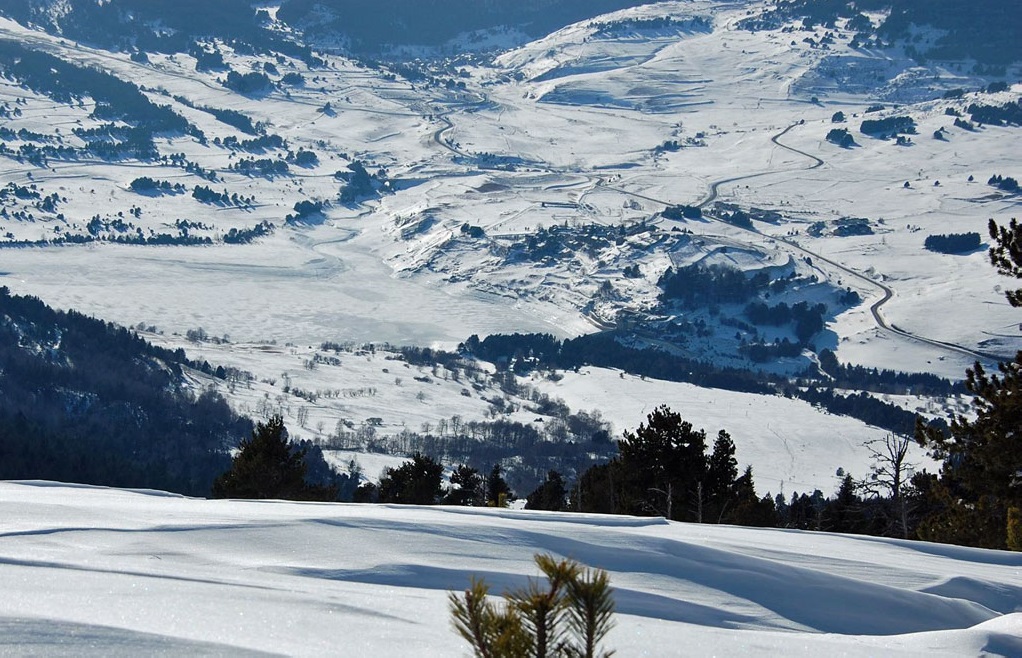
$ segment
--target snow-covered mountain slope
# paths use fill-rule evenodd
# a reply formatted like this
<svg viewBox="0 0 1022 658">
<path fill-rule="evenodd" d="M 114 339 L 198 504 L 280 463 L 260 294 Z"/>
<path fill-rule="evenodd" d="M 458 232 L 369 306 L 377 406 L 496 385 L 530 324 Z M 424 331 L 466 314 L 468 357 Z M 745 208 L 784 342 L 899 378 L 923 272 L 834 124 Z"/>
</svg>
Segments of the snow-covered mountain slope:
<svg viewBox="0 0 1022 658">
<path fill-rule="evenodd" d="M 1022 557 L 1010 553 L 853 536 L 668 523 L 660 519 L 482 509 L 195 500 L 149 491 L 125 491 L 36 482 L 0 483 L 0 575 L 5 595 L 0 601 L 0 652 L 90 655 L 283 653 L 292 655 L 419 656 L 469 655 L 468 646 L 450 629 L 446 593 L 463 589 L 473 576 L 484 577 L 497 593 L 537 575 L 532 555 L 545 552 L 607 570 L 616 593 L 616 625 L 604 642 L 621 656 L 668 655 L 916 656 L 1017 655 L 1022 651 Z"/>
<path fill-rule="evenodd" d="M 9 196 L 0 227 L 13 244 L 71 236 L 93 242 L 87 249 L 43 248 L 4 252 L 4 272 L 13 289 L 127 324 L 143 322 L 179 332 L 196 327 L 249 340 L 367 340 L 453 344 L 471 333 L 542 329 L 566 337 L 612 323 L 620 312 L 656 313 L 656 281 L 675 257 L 670 244 L 630 243 L 610 251 L 540 262 L 511 262 L 505 257 L 542 226 L 626 225 L 644 221 L 689 232 L 711 248 L 731 245 L 770 259 L 813 260 L 816 275 L 834 289 L 854 289 L 863 301 L 852 309 L 835 308 L 818 347 L 832 347 L 844 361 L 956 376 L 977 356 L 909 339 L 889 327 L 987 354 L 1007 355 L 1020 345 L 1014 313 L 1002 303 L 997 280 L 980 251 L 959 257 L 935 254 L 920 247 L 928 233 L 983 231 L 986 218 L 1010 218 L 1015 202 L 984 185 L 989 175 L 1014 173 L 1018 128 L 990 126 L 970 132 L 952 127 L 941 141 L 929 136 L 972 102 L 1005 103 L 1019 96 L 1011 91 L 886 108 L 875 117 L 906 114 L 919 125 L 914 145 L 903 147 L 856 132 L 867 107 L 883 99 L 939 98 L 947 88 L 975 89 L 985 81 L 950 65 L 921 67 L 897 53 L 850 47 L 851 31 L 740 30 L 739 19 L 764 8 L 756 3 L 671 2 L 628 9 L 568 27 L 500 57 L 494 66 L 467 66 L 436 82 L 406 82 L 383 71 L 324 54 L 326 65 L 312 68 L 299 59 L 241 53 L 220 42 L 210 42 L 233 72 L 270 72 L 271 90 L 245 95 L 224 88 L 225 69 L 197 71 L 192 55 L 152 55 L 145 61 L 76 44 L 3 20 L 0 30 L 7 38 L 142 85 L 152 102 L 170 106 L 206 137 L 168 134 L 155 141 L 160 155 L 183 154 L 191 169 L 178 160 L 51 158 L 44 164 L 4 157 L 6 179 L 40 198 Z M 0 89 L 8 108 L 9 147 L 84 144 L 73 130 L 103 129 L 90 98 L 65 104 L 7 78 Z M 716 201 L 768 212 L 752 233 L 711 222 L 677 222 L 655 218 L 666 205 Z M 338 191 L 354 160 L 386 170 L 390 193 L 356 207 L 339 202 Z M 277 176 L 243 173 L 237 162 L 261 158 L 277 162 L 304 148 L 318 159 Z M 214 248 L 120 247 L 101 242 L 135 235 L 212 240 Z M 240 112 L 283 146 L 238 148 L 252 137 L 214 117 L 222 108 Z M 807 229 L 848 217 L 866 218 L 873 233 L 849 238 Z M 824 140 L 839 109 L 861 146 L 843 150 Z M 274 234 L 244 248 L 222 243 L 231 231 L 252 231 L 265 222 L 275 224 Z M 138 193 L 130 183 L 144 176 L 184 187 L 181 193 Z M 322 214 L 284 224 L 296 203 L 323 203 Z M 203 185 L 246 202 L 198 201 L 190 192 Z M 879 326 L 866 309 L 885 295 L 884 285 L 895 295 L 881 310 L 888 327 Z M 713 346 L 694 345 L 694 355 L 714 359 Z M 642 277 L 625 280 L 622 270 L 637 265 Z M 472 239 L 466 225 L 484 230 L 485 239 Z M 172 292 L 159 292 L 167 278 L 179 283 Z M 301 76 L 302 84 L 284 84 L 285 73 Z"/>
<path fill-rule="evenodd" d="M 992 81 L 961 62 L 917 64 L 898 50 L 857 46 L 844 22 L 828 29 L 785 25 L 749 30 L 741 22 L 768 8 L 764 3 L 695 1 L 640 6 L 573 24 L 503 55 L 493 62 L 413 62 L 393 70 L 322 52 L 313 60 L 201 38 L 197 48 L 223 65 L 200 66 L 197 53 L 112 53 L 2 19 L 0 38 L 138 85 L 141 97 L 180 116 L 190 128 L 154 136 L 155 157 L 104 156 L 104 137 L 126 134 L 128 120 L 104 118 L 103 104 L 87 93 L 66 97 L 28 83 L 15 66 L 0 82 L 6 155 L 0 155 L 0 284 L 128 326 L 155 326 L 165 333 L 164 344 L 277 381 L 324 341 L 455 346 L 472 334 L 546 331 L 562 338 L 645 321 L 640 339 L 720 366 L 750 366 L 790 374 L 811 366 L 815 351 L 832 348 L 842 362 L 959 378 L 976 359 L 992 360 L 1022 347 L 1017 311 L 1008 307 L 983 248 L 955 256 L 922 249 L 928 234 L 984 232 L 988 217 L 1004 222 L 1017 212 L 1018 197 L 985 184 L 991 175 L 1018 176 L 1018 126 L 955 126 L 953 112 L 968 120 L 969 105 L 1017 102 L 1020 88 L 978 92 Z M 740 302 L 695 309 L 661 303 L 659 280 L 667 270 L 696 262 L 794 276 L 800 285 L 770 294 L 769 303 L 826 303 L 825 328 L 793 356 L 753 365 L 742 350 L 750 341 L 794 338 L 791 327 L 750 327 Z M 483 401 L 466 399 L 429 405 L 441 391 L 409 385 L 389 392 L 384 411 L 338 402 L 312 407 L 309 434 L 324 435 L 341 421 L 383 416 L 390 430 L 484 410 Z M 773 481 L 824 488 L 837 466 L 862 475 L 849 437 L 839 458 L 762 467 Z M 672 396 L 717 399 L 717 391 L 682 392 L 666 387 L 615 411 L 616 430 L 635 426 L 650 407 Z M 910 145 L 861 133 L 863 120 L 909 116 L 918 127 Z M 308 386 L 353 390 L 361 372 L 303 373 Z M 240 409 L 255 410 L 261 395 L 281 396 L 279 381 L 230 394 Z M 703 206 L 703 219 L 668 219 L 659 213 L 671 205 Z M 190 344 L 183 335 L 198 328 L 243 344 Z M 345 198 L 357 162 L 370 178 L 362 197 Z M 718 201 L 749 214 L 751 228 L 724 223 Z M 859 146 L 843 149 L 825 139 L 834 127 L 848 127 Z M 690 421 L 711 431 L 733 424 L 694 408 Z M 231 74 L 269 81 L 254 92 L 225 87 Z M 599 394 L 564 391 L 575 407 L 588 410 Z M 272 342 L 300 345 L 295 354 L 248 348 Z M 824 455 L 832 436 L 820 432 L 808 453 Z M 865 440 L 876 431 L 854 422 L 847 430 Z M 132 186 L 144 177 L 168 184 L 156 189 Z M 613 391 L 616 373 L 600 379 Z M 296 218 L 303 203 L 315 210 Z"/>
<path fill-rule="evenodd" d="M 591 407 L 598 410 L 619 430 L 633 430 L 637 413 L 641 421 L 660 404 L 666 404 L 712 438 L 722 428 L 731 435 L 736 445 L 739 463 L 753 466 L 757 491 L 760 495 L 811 491 L 817 488 L 828 495 L 839 486 L 838 469 L 857 478 L 867 477 L 871 464 L 864 443 L 883 437 L 887 432 L 850 418 L 829 414 L 801 400 L 703 388 L 688 384 L 663 382 L 596 368 L 585 368 L 576 373 L 567 373 L 557 382 L 537 381 L 538 390 L 564 399 L 572 408 Z M 914 471 L 934 471 L 936 465 L 913 445 L 910 451 Z"/>
<path fill-rule="evenodd" d="M 381 460 L 381 451 L 402 455 L 400 436 L 407 432 L 445 436 L 441 427 L 460 422 L 519 422 L 542 432 L 565 421 L 536 403 L 536 393 L 564 403 L 571 412 L 595 414 L 609 424 L 608 435 L 615 440 L 626 430 L 634 430 L 656 406 L 667 404 L 712 439 L 721 428 L 732 434 L 740 466 L 753 465 L 758 494 L 811 493 L 815 488 L 830 496 L 840 484 L 839 468 L 859 479 L 867 476 L 872 462 L 864 443 L 882 438 L 889 432 L 852 418 L 833 415 L 804 401 L 642 378 L 603 368 L 586 368 L 549 377 L 537 375 L 517 378 L 518 392 L 510 393 L 488 374 L 490 364 L 475 362 L 480 371 L 470 372 L 408 363 L 397 350 L 381 346 L 371 351 L 355 344 L 334 350 L 315 346 L 195 342 L 186 344 L 193 359 L 215 363 L 246 374 L 243 380 L 195 375 L 195 389 L 215 389 L 240 413 L 257 419 L 282 414 L 293 438 L 311 439 L 327 448 L 327 456 L 343 473 L 354 459 L 365 478 L 376 480 L 383 466 L 397 466 L 405 459 L 399 455 Z M 919 399 L 899 400 L 899 404 L 925 415 L 942 414 L 949 400 Z M 907 459 L 913 471 L 935 470 L 935 464 L 914 444 Z M 142 334 L 156 345 L 178 345 L 181 338 Z M 534 483 L 515 491 L 520 497 L 528 494 Z"/>
</svg>

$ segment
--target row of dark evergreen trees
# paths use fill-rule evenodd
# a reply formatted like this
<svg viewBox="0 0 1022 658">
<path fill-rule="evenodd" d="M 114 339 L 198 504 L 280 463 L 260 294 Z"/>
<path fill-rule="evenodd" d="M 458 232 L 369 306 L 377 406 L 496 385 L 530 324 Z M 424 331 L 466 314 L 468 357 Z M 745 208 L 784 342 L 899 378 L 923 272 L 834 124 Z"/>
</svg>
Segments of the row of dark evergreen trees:
<svg viewBox="0 0 1022 658">
<path fill-rule="evenodd" d="M 361 482 L 359 473 L 342 475 L 315 466 L 323 462 L 321 448 L 308 442 L 291 442 L 281 416 L 274 416 L 265 423 L 258 423 L 249 438 L 243 441 L 229 468 L 214 481 L 211 494 L 215 498 L 307 500 L 318 501 L 351 501 L 363 503 L 389 503 L 423 505 L 444 504 L 470 506 L 504 506 L 513 496 L 498 464 L 493 465 L 486 478 L 477 469 L 464 465 L 457 466 L 450 478 L 451 486 L 445 490 L 443 486 L 444 467 L 440 461 L 418 452 L 400 466 L 386 468 L 378 483 Z"/>
<path fill-rule="evenodd" d="M 789 503 L 783 496 L 757 495 L 750 466 L 739 474 L 735 445 L 726 430 L 719 431 L 710 450 L 706 435 L 665 405 L 654 410 L 640 426 L 617 443 L 620 454 L 609 462 L 587 469 L 572 487 L 558 471 L 551 470 L 544 481 L 526 497 L 526 509 L 614 514 L 655 515 L 679 521 L 909 536 L 909 527 L 900 522 L 905 507 L 875 494 L 864 499 L 860 493 L 868 489 L 876 493 L 883 488 L 845 476 L 837 495 L 827 500 L 819 489 L 810 494 L 794 494 Z M 306 459 L 315 446 L 290 443 L 280 416 L 258 424 L 250 439 L 243 442 L 231 468 L 214 483 L 213 497 L 309 500 L 345 500 L 364 503 L 505 507 L 514 496 L 498 463 L 485 474 L 465 464 L 455 467 L 445 488 L 442 462 L 418 451 L 400 466 L 385 469 L 377 485 L 368 481 L 355 488 L 358 477 L 338 477 L 332 482 L 310 477 Z M 875 469 L 871 483 L 878 486 L 878 475 L 886 475 L 891 464 L 885 461 Z M 913 507 L 912 529 L 920 516 Z M 903 492 L 907 487 L 893 486 L 893 492 Z"/>
</svg>

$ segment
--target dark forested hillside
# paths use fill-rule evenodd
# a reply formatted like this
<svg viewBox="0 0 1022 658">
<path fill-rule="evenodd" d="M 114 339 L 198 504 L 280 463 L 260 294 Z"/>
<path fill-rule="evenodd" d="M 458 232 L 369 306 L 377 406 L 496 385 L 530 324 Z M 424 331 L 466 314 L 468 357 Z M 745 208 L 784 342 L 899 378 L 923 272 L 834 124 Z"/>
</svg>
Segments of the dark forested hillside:
<svg viewBox="0 0 1022 658">
<path fill-rule="evenodd" d="M 415 0 L 385 0 L 373 4 L 352 0 L 284 0 L 276 17 L 283 25 L 335 42 L 343 38 L 357 54 L 377 54 L 386 47 L 407 45 L 438 46 L 462 33 L 506 27 L 535 38 L 580 20 L 631 6 L 649 4 L 651 0 Z M 251 48 L 271 50 L 292 54 L 307 59 L 311 54 L 308 48 L 282 36 L 282 31 L 271 29 L 270 14 L 249 0 L 181 0 L 171 3 L 154 0 L 71 0 L 59 3 L 52 0 L 31 0 L 0 4 L 0 12 L 20 22 L 37 24 L 50 32 L 88 43 L 128 50 L 135 48 L 165 52 L 188 52 L 195 40 L 212 37 L 245 43 Z"/>
<path fill-rule="evenodd" d="M 163 52 L 189 52 L 196 40 L 214 37 L 230 42 L 238 42 L 250 49 L 280 52 L 309 60 L 311 51 L 267 28 L 268 13 L 258 12 L 251 0 L 176 0 L 170 3 L 159 0 L 108 0 L 102 3 L 91 0 L 20 0 L 0 3 L 0 13 L 20 22 L 39 26 L 53 34 L 59 34 L 82 42 L 119 50 L 137 50 Z"/>
<path fill-rule="evenodd" d="M 980 64 L 999 68 L 1014 62 L 1022 61 L 1022 41 L 1019 37 L 1019 27 L 1022 23 L 1022 12 L 1016 0 L 781 0 L 764 21 L 757 17 L 747 22 L 751 26 L 767 26 L 773 19 L 782 20 L 802 19 L 805 25 L 835 26 L 838 19 L 851 19 L 850 26 L 859 31 L 858 41 L 866 43 L 873 34 L 888 42 L 902 41 L 920 58 L 956 60 L 974 59 Z M 946 32 L 937 39 L 933 48 L 924 52 L 915 50 L 912 26 L 935 28 Z M 865 16 L 863 12 L 881 11 L 889 13 L 875 28 Z"/>
<path fill-rule="evenodd" d="M 189 365 L 182 350 L 174 352 L 152 346 L 128 330 L 73 312 L 57 312 L 33 297 L 15 296 L 5 287 L 0 288 L 0 479 L 48 479 L 114 486 L 157 488 L 194 495 L 207 495 L 214 478 L 230 465 L 228 450 L 250 431 L 250 422 L 235 415 L 221 398 L 212 393 L 195 397 L 183 387 L 182 372 Z"/>
<path fill-rule="evenodd" d="M 1015 0 L 891 0 L 891 13 L 879 30 L 888 38 L 906 38 L 912 25 L 928 25 L 948 32 L 937 41 L 937 47 L 927 55 L 932 58 L 945 59 L 973 59 L 990 65 L 1003 65 L 1022 60 L 1022 40 L 1018 37 L 1022 22 L 1022 9 Z"/>
<path fill-rule="evenodd" d="M 317 23 L 312 29 L 317 33 L 331 32 L 348 36 L 353 50 L 372 54 L 387 46 L 413 45 L 439 46 L 460 34 L 503 27 L 512 28 L 533 38 L 538 38 L 572 23 L 602 14 L 632 6 L 651 4 L 651 0 L 519 0 L 512 2 L 505 0 L 384 0 L 374 3 L 365 3 L 358 0 L 285 0 L 278 14 L 281 20 L 294 25 L 307 24 L 322 7 L 333 10 L 336 20 Z"/>
</svg>

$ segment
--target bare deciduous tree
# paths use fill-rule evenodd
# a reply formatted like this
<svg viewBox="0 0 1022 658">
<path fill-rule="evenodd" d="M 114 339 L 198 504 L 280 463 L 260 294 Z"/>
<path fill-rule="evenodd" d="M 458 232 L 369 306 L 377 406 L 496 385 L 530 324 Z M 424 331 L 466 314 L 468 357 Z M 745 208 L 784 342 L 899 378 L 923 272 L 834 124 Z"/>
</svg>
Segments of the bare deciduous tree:
<svg viewBox="0 0 1022 658">
<path fill-rule="evenodd" d="M 887 434 L 884 438 L 867 441 L 864 445 L 869 452 L 873 462 L 869 475 L 860 485 L 865 492 L 877 497 L 887 497 L 891 502 L 892 510 L 896 517 L 895 521 L 903 538 L 909 538 L 907 512 L 905 501 L 905 489 L 916 464 L 907 461 L 908 453 L 912 438 L 904 435 Z"/>
</svg>

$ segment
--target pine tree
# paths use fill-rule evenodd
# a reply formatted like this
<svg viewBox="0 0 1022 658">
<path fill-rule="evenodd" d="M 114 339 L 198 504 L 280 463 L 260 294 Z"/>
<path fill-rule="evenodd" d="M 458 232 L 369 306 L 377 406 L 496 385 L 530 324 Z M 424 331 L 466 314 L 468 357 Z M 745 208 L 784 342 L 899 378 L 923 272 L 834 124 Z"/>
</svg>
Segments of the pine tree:
<svg viewBox="0 0 1022 658">
<path fill-rule="evenodd" d="M 738 468 L 735 456 L 735 446 L 729 434 L 724 430 L 720 430 L 714 443 L 713 450 L 709 458 L 705 480 L 704 492 L 706 500 L 706 513 L 703 518 L 710 522 L 720 523 L 725 521 L 728 513 L 733 511 L 735 482 L 738 478 Z"/>
<path fill-rule="evenodd" d="M 821 515 L 821 530 L 831 532 L 854 533 L 861 532 L 863 528 L 862 519 L 862 501 L 856 493 L 856 483 L 849 473 L 843 479 L 835 498 L 827 501 Z"/>
<path fill-rule="evenodd" d="M 486 500 L 483 478 L 477 469 L 464 465 L 459 465 L 452 474 L 450 480 L 452 485 L 456 485 L 457 488 L 452 487 L 444 500 L 444 504 L 466 506 L 485 506 Z"/>
<path fill-rule="evenodd" d="M 309 485 L 305 480 L 307 468 L 305 450 L 291 444 L 288 440 L 287 431 L 280 416 L 274 416 L 265 423 L 258 423 L 250 439 L 243 440 L 229 470 L 217 478 L 213 485 L 212 494 L 215 498 L 314 500 L 336 500 L 337 490 L 333 487 Z"/>
<path fill-rule="evenodd" d="M 602 570 L 589 570 L 571 560 L 557 560 L 548 555 L 535 555 L 536 564 L 546 577 L 546 585 L 531 579 L 525 588 L 505 593 L 503 607 L 487 600 L 488 587 L 483 581 L 474 579 L 463 595 L 449 593 L 449 604 L 454 628 L 472 647 L 476 658 L 519 658 L 525 656 L 544 658 L 563 656 L 571 658 L 609 658 L 614 652 L 600 651 L 599 644 L 613 626 L 614 603 L 607 573 Z"/>
<path fill-rule="evenodd" d="M 431 505 L 437 502 L 441 493 L 443 465 L 430 457 L 417 452 L 412 455 L 411 460 L 405 462 L 397 468 L 386 468 L 380 479 L 378 493 L 379 502 L 388 503 L 423 505 Z"/>
<path fill-rule="evenodd" d="M 931 448 L 931 456 L 943 462 L 940 485 L 947 489 L 949 498 L 944 504 L 949 513 L 944 516 L 964 518 L 966 526 L 941 532 L 940 527 L 950 521 L 934 523 L 935 519 L 926 521 L 928 539 L 1003 549 L 1007 538 L 1007 517 L 1010 507 L 1022 508 L 1022 419 L 1022 351 L 1014 361 L 999 365 L 1000 376 L 987 374 L 979 362 L 967 372 L 966 389 L 974 395 L 972 404 L 975 415 L 973 420 L 960 415 L 951 420 L 950 437 L 931 427 L 920 427 L 919 439 Z M 963 506 L 962 512 L 955 512 L 954 507 Z"/>
<path fill-rule="evenodd" d="M 776 527 L 779 520 L 773 498 L 767 495 L 759 499 L 756 494 L 751 465 L 747 466 L 742 475 L 736 479 L 733 488 L 733 510 L 728 514 L 727 522 L 739 525 L 755 527 Z"/>
<path fill-rule="evenodd" d="M 473 579 L 469 587 L 461 598 L 451 592 L 449 596 L 449 604 L 454 628 L 473 648 L 476 658 L 514 658 L 533 654 L 534 640 L 526 630 L 522 619 L 515 609 L 508 606 L 501 608 L 486 599 L 490 588 L 484 581 Z"/>
<path fill-rule="evenodd" d="M 719 430 L 711 456 L 706 455 L 706 435 L 664 404 L 652 411 L 635 432 L 625 431 L 623 440 L 618 441 L 619 455 L 607 463 L 592 466 L 581 475 L 570 496 L 571 508 L 585 512 L 640 515 L 657 514 L 673 520 L 754 525 L 771 525 L 776 522 L 776 511 L 772 499 L 763 501 L 756 498 L 750 469 L 739 478 L 734 442 L 726 431 Z M 741 514 L 736 510 L 739 503 L 745 506 Z"/>
<path fill-rule="evenodd" d="M 566 560 L 558 562 L 549 555 L 536 555 L 535 560 L 537 565 L 547 578 L 547 587 L 542 587 L 536 580 L 531 579 L 526 587 L 507 594 L 506 598 L 511 607 L 519 614 L 527 631 L 533 640 L 532 654 L 536 656 L 544 656 L 556 655 L 557 649 L 565 644 L 567 631 L 563 622 L 567 606 L 565 591 L 568 583 L 577 578 L 581 570 L 580 565 Z"/>
<path fill-rule="evenodd" d="M 998 364 L 999 375 L 990 375 L 978 361 L 972 369 L 967 370 L 965 386 L 973 396 L 974 420 L 961 415 L 952 418 L 949 437 L 932 427 L 921 425 L 917 428 L 917 440 L 931 449 L 931 456 L 943 462 L 940 480 L 932 484 L 929 499 L 934 510 L 920 525 L 919 535 L 925 539 L 993 548 L 1006 548 L 1012 528 L 1008 523 L 1022 507 L 1022 350 L 1013 361 Z M 991 261 L 1001 274 L 1022 280 L 1022 227 L 1013 218 L 1007 227 L 1000 227 L 991 220 L 990 233 L 996 244 L 990 251 Z M 1013 306 L 1022 306 L 1022 289 L 1007 291 L 1006 297 Z"/>
<path fill-rule="evenodd" d="M 563 510 L 565 505 L 566 489 L 563 477 L 559 472 L 552 470 L 547 473 L 546 480 L 527 496 L 526 509 L 557 511 Z"/>
<path fill-rule="evenodd" d="M 999 226 L 991 219 L 988 226 L 990 235 L 996 244 L 990 250 L 991 261 L 1000 274 L 1022 280 L 1022 227 L 1013 217 L 1006 228 Z M 1004 293 L 1010 304 L 1015 307 L 1022 307 L 1022 288 Z"/>
<path fill-rule="evenodd" d="M 623 484 L 627 479 L 620 458 L 615 458 L 607 463 L 594 465 L 584 472 L 573 489 L 570 497 L 573 502 L 573 509 L 584 512 L 606 514 L 618 514 L 629 508 L 628 504 L 622 505 L 621 501 L 625 496 Z"/>
<path fill-rule="evenodd" d="M 491 506 L 500 507 L 506 506 L 511 497 L 512 493 L 510 487 L 502 475 L 502 469 L 500 464 L 494 464 L 487 479 L 487 504 Z"/>
<path fill-rule="evenodd" d="M 707 464 L 705 455 L 706 445 L 705 431 L 695 431 L 692 425 L 664 404 L 648 414 L 646 423 L 642 423 L 634 433 L 626 430 L 623 440 L 618 442 L 621 462 L 628 474 L 633 494 L 639 501 L 638 509 L 628 510 L 634 513 L 657 513 L 671 519 L 684 520 L 700 520 L 702 500 L 698 493 L 706 475 Z"/>
<path fill-rule="evenodd" d="M 571 633 L 576 639 L 575 643 L 567 647 L 566 653 L 573 658 L 610 658 L 614 651 L 599 651 L 599 644 L 613 626 L 614 603 L 607 573 L 602 570 L 589 570 L 579 569 L 567 583 L 567 605 L 568 625 Z"/>
</svg>

